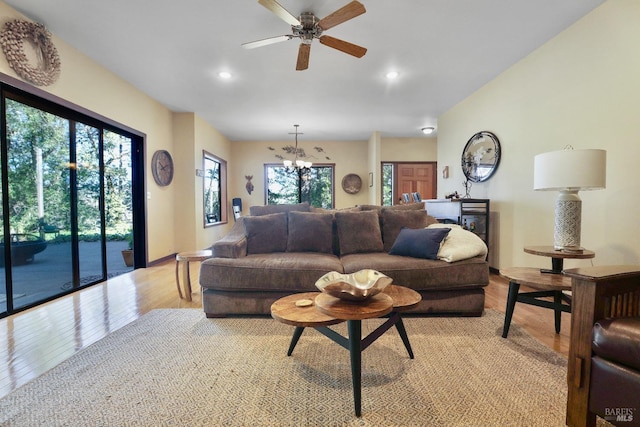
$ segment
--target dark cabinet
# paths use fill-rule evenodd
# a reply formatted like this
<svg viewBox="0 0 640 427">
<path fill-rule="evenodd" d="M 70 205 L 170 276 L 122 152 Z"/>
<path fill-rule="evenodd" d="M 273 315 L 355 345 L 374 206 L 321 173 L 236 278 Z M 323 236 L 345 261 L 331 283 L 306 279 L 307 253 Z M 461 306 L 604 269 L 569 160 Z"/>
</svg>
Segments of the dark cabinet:
<svg viewBox="0 0 640 427">
<path fill-rule="evenodd" d="M 425 200 L 425 206 L 428 214 L 436 218 L 441 222 L 455 223 L 472 232 L 479 236 L 489 248 L 490 203 L 490 199 L 468 199 L 435 199 Z"/>
</svg>

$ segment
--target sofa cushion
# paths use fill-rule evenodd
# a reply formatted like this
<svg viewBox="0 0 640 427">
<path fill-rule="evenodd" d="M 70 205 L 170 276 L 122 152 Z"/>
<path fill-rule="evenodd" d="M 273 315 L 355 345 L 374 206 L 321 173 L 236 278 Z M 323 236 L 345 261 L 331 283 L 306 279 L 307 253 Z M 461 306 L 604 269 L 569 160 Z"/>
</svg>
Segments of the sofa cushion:
<svg viewBox="0 0 640 427">
<path fill-rule="evenodd" d="M 335 216 L 339 241 L 340 256 L 355 253 L 360 253 L 381 252 L 383 249 L 383 245 L 378 215 L 376 211 L 361 211 L 357 212 L 336 212 Z"/>
<path fill-rule="evenodd" d="M 318 291 L 314 283 L 325 274 L 331 271 L 344 272 L 339 258 L 333 254 L 315 253 L 308 252 L 306 253 L 276 253 L 248 255 L 241 258 L 209 258 L 201 263 L 200 272 L 200 283 L 203 288 L 231 292 L 257 291 L 270 292 L 286 291 L 293 292 L 303 292 Z"/>
<path fill-rule="evenodd" d="M 451 229 L 441 228 L 430 229 L 426 228 L 418 229 L 402 228 L 398 236 L 389 253 L 392 255 L 396 255 L 428 259 L 437 259 L 438 253 L 441 243 Z"/>
<path fill-rule="evenodd" d="M 392 278 L 395 285 L 407 286 L 415 290 L 451 290 L 481 288 L 489 284 L 489 267 L 484 258 L 476 257 L 453 263 L 449 263 L 439 260 L 406 257 L 380 252 L 381 253 L 358 254 L 351 254 L 340 258 L 345 273 L 349 274 L 367 268 L 372 268 Z"/>
<path fill-rule="evenodd" d="M 394 244 L 402 228 L 404 227 L 412 229 L 417 229 L 427 227 L 429 224 L 429 218 L 425 210 L 390 210 L 386 209 L 381 211 L 382 225 L 382 234 L 384 245 L 384 251 L 389 252 Z"/>
<path fill-rule="evenodd" d="M 288 231 L 287 252 L 310 252 L 333 253 L 333 215 L 328 213 L 297 212 L 293 211 L 288 213 Z"/>
<path fill-rule="evenodd" d="M 285 212 L 285 213 L 293 211 L 310 212 L 310 205 L 306 202 L 303 203 L 293 204 L 286 204 L 266 205 L 262 206 L 260 205 L 250 206 L 250 216 L 258 216 Z"/>
<path fill-rule="evenodd" d="M 285 252 L 287 247 L 287 213 L 272 214 L 257 216 L 244 216 L 243 223 L 247 239 L 247 254 L 253 254 L 279 252 Z"/>
</svg>

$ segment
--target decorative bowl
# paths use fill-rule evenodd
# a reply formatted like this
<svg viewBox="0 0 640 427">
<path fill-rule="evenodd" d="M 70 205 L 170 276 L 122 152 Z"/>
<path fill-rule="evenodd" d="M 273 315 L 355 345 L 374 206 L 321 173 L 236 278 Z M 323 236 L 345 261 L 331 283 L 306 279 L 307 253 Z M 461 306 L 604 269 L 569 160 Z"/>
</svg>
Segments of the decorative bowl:
<svg viewBox="0 0 640 427">
<path fill-rule="evenodd" d="M 391 278 L 375 270 L 365 269 L 354 273 L 348 274 L 342 274 L 336 271 L 329 272 L 316 281 L 316 287 L 323 292 L 335 297 L 342 299 L 356 301 L 362 301 L 383 291 L 385 287 L 392 283 Z"/>
</svg>

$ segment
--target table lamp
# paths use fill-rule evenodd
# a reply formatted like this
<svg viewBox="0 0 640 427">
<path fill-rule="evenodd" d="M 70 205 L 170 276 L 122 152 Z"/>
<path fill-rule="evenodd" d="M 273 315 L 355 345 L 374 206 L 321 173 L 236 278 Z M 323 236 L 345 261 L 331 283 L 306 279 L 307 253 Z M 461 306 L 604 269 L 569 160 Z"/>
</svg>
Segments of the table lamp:
<svg viewBox="0 0 640 427">
<path fill-rule="evenodd" d="M 555 206 L 554 249 L 569 252 L 578 252 L 583 250 L 580 245 L 581 227 L 581 200 L 578 194 L 579 190 L 594 190 L 606 188 L 606 151 L 599 149 L 582 149 L 574 150 L 571 146 L 563 150 L 544 153 L 536 155 L 534 159 L 534 190 L 552 190 L 559 191 Z"/>
</svg>

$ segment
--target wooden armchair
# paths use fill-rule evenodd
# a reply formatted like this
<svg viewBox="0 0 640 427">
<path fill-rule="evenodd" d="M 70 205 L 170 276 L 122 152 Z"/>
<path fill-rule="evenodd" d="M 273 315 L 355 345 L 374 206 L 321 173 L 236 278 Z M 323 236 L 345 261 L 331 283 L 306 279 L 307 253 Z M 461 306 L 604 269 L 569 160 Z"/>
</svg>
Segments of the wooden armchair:
<svg viewBox="0 0 640 427">
<path fill-rule="evenodd" d="M 566 422 L 568 426 L 587 426 L 592 427 L 596 425 L 596 414 L 620 426 L 640 426 L 640 399 L 637 394 L 628 394 L 628 387 L 636 391 L 640 385 L 638 380 L 640 373 L 632 368 L 623 367 L 621 376 L 618 371 L 618 378 L 625 378 L 625 384 L 617 384 L 607 378 L 606 382 L 595 385 L 597 381 L 593 375 L 597 372 L 599 362 L 592 349 L 594 324 L 600 320 L 625 318 L 625 328 L 634 327 L 633 334 L 623 338 L 637 337 L 639 332 L 635 332 L 638 323 L 634 318 L 640 319 L 640 266 L 606 266 L 602 267 L 580 268 L 565 270 L 565 274 L 572 278 L 572 300 L 571 332 L 567 374 L 568 394 L 566 414 Z M 598 402 L 599 396 L 607 396 L 607 403 Z M 630 346 L 634 351 L 638 349 L 633 338 Z M 610 320 L 605 320 L 602 324 L 611 324 Z"/>
</svg>

